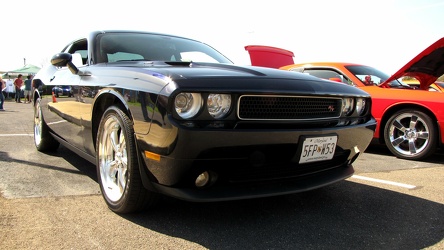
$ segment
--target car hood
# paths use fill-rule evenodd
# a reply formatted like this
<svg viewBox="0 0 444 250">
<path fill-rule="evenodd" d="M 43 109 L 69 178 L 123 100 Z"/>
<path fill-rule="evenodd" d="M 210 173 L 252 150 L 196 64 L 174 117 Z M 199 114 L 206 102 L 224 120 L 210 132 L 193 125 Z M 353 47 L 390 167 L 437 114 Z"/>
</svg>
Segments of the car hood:
<svg viewBox="0 0 444 250">
<path fill-rule="evenodd" d="M 341 96 L 345 95 L 360 96 L 370 96 L 366 92 L 340 83 L 329 81 L 305 74 L 263 67 L 247 66 L 240 66 L 231 64 L 211 63 L 159 62 L 141 62 L 109 63 L 106 65 L 98 65 L 84 68 L 90 74 L 98 76 L 105 76 L 112 79 L 117 85 L 119 81 L 112 77 L 119 77 L 123 79 L 133 78 L 137 80 L 132 87 L 143 91 L 146 82 L 155 82 L 159 86 L 165 86 L 170 85 L 167 91 L 171 91 L 177 87 L 183 90 L 206 90 L 210 91 L 221 90 L 229 90 L 235 92 L 247 92 L 253 90 L 266 93 L 276 93 L 318 95 L 334 95 Z M 120 81 L 123 83 L 128 84 L 127 81 Z"/>
<path fill-rule="evenodd" d="M 327 94 L 342 95 L 346 94 L 353 95 L 367 96 L 368 94 L 363 91 L 358 93 L 355 88 L 329 81 L 330 84 L 325 84 L 326 80 L 300 73 L 280 70 L 271 68 L 250 66 L 238 66 L 229 64 L 209 63 L 193 63 L 186 67 L 174 65 L 162 67 L 145 68 L 145 70 L 154 71 L 174 80 L 177 85 L 184 89 L 205 88 L 209 89 L 223 86 L 224 89 L 229 89 L 233 91 L 242 91 L 253 88 L 266 92 L 278 92 L 282 91 L 285 93 Z"/>
<path fill-rule="evenodd" d="M 438 78 L 444 74 L 444 36 L 420 53 L 404 66 L 379 86 L 383 87 L 387 85 L 392 81 L 400 78 L 406 76 L 413 77 L 417 79 L 420 83 L 420 89 L 427 90 L 430 85 L 435 82 Z"/>
</svg>

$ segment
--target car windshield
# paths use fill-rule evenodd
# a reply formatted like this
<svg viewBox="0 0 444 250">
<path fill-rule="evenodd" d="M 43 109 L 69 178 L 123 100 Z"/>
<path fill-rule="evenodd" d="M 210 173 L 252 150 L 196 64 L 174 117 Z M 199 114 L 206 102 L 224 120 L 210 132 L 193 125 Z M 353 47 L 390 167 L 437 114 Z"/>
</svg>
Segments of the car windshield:
<svg viewBox="0 0 444 250">
<path fill-rule="evenodd" d="M 374 68 L 369 66 L 355 65 L 348 65 L 350 66 L 345 66 L 348 70 L 366 85 L 379 85 L 381 84 L 390 77 L 390 76 Z M 390 88 L 391 87 L 405 87 L 408 86 L 402 83 L 397 80 L 394 80 L 389 83 Z"/>
<path fill-rule="evenodd" d="M 105 62 L 134 61 L 157 61 L 180 62 L 200 62 L 223 63 L 233 64 L 232 62 L 212 47 L 198 41 L 172 36 L 156 34 L 115 32 L 117 33 L 105 33 L 98 36 L 96 47 L 97 51 L 96 55 L 98 63 Z"/>
</svg>

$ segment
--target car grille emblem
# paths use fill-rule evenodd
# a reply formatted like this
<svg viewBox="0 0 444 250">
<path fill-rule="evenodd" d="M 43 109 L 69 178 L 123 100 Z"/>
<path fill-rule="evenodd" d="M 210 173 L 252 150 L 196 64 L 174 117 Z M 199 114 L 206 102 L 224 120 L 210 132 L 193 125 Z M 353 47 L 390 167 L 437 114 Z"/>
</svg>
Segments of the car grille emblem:
<svg viewBox="0 0 444 250">
<path fill-rule="evenodd" d="M 329 105 L 328 108 L 329 111 L 331 112 L 335 111 L 335 109 L 333 105 Z"/>
</svg>

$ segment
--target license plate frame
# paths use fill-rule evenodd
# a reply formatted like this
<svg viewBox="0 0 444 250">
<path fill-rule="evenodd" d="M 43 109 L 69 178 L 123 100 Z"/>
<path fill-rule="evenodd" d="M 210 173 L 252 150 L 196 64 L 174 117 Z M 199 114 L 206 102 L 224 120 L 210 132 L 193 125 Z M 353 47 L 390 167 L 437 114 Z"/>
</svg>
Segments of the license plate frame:
<svg viewBox="0 0 444 250">
<path fill-rule="evenodd" d="M 329 135 L 311 136 L 301 136 L 299 142 L 298 157 L 299 155 L 299 164 L 303 164 L 327 160 L 331 160 L 333 157 L 336 150 L 338 135 L 336 134 L 327 134 Z"/>
</svg>

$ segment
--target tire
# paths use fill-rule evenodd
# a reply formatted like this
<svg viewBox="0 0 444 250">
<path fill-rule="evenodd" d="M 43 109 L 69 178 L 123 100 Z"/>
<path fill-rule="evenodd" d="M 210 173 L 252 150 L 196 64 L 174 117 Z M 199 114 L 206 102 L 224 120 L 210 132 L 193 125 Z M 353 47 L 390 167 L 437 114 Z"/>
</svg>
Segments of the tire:
<svg viewBox="0 0 444 250">
<path fill-rule="evenodd" d="M 103 197 L 109 208 L 116 213 L 130 213 L 144 210 L 154 205 L 158 198 L 158 194 L 150 191 L 144 188 L 140 174 L 134 138 L 134 132 L 131 120 L 122 110 L 115 106 L 112 106 L 107 109 L 102 117 L 99 127 L 96 148 L 98 180 Z"/>
<path fill-rule="evenodd" d="M 49 132 L 49 129 L 43 118 L 41 107 L 41 98 L 37 98 L 34 104 L 34 142 L 36 147 L 38 151 L 43 152 L 47 152 L 56 151 L 59 146 L 59 142 L 54 139 Z"/>
<path fill-rule="evenodd" d="M 399 158 L 413 160 L 421 160 L 426 158 L 433 154 L 436 150 L 437 144 L 437 129 L 435 124 L 432 119 L 422 111 L 409 109 L 404 109 L 393 114 L 385 125 L 384 134 L 385 144 L 392 153 Z"/>
</svg>

